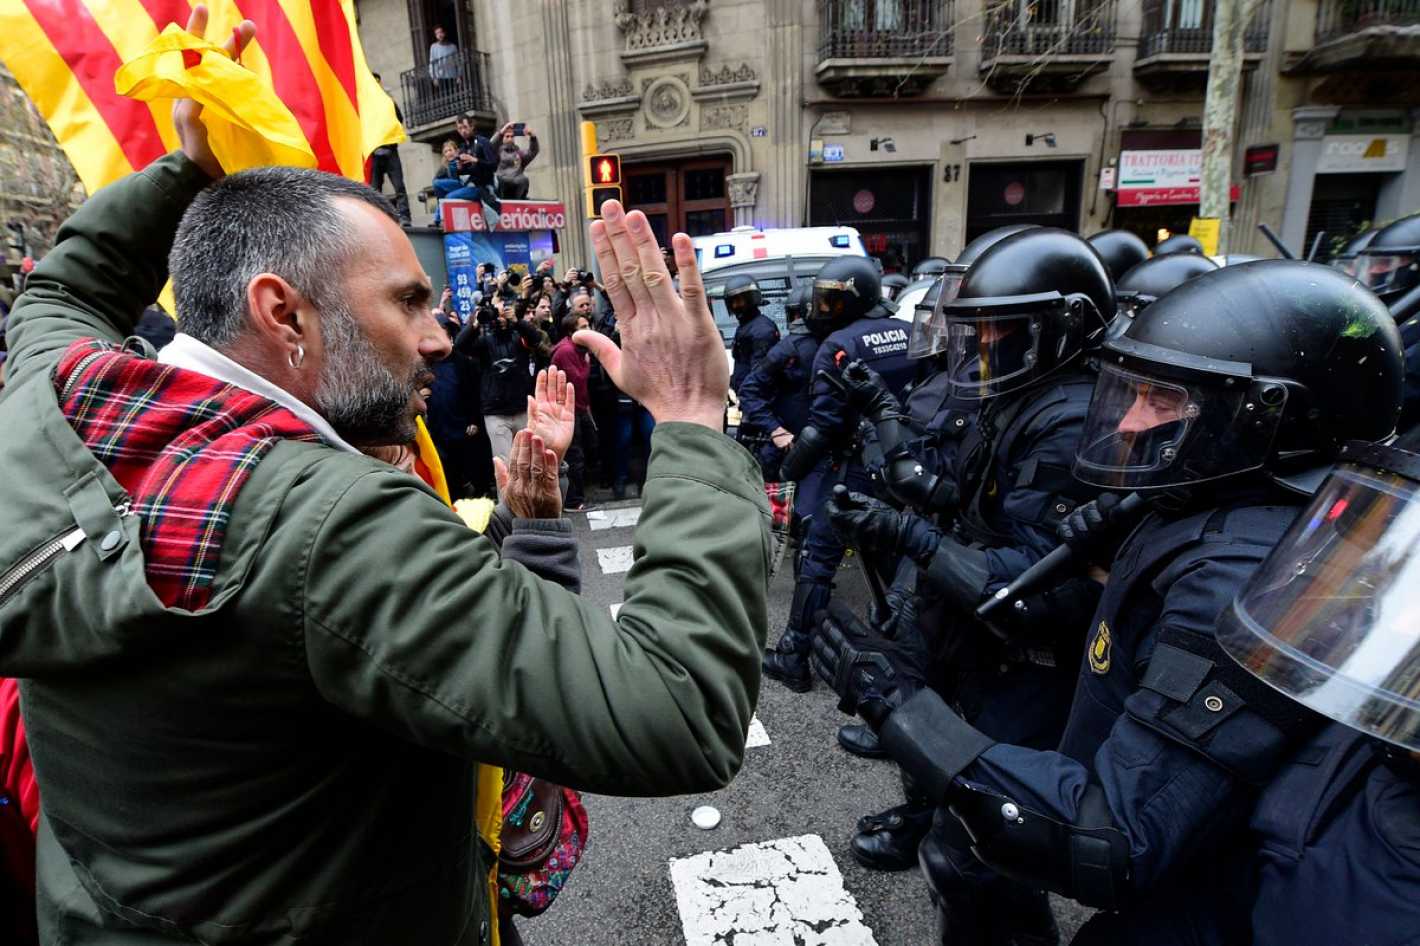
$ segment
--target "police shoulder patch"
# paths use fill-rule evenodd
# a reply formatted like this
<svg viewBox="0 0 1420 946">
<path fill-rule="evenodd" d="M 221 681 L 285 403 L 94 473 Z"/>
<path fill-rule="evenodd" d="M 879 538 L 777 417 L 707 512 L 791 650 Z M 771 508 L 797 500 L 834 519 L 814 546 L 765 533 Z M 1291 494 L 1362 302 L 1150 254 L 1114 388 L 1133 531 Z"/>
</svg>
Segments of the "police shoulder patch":
<svg viewBox="0 0 1420 946">
<path fill-rule="evenodd" d="M 1106 622 L 1102 620 L 1099 624 L 1095 635 L 1090 645 L 1088 653 L 1088 659 L 1091 671 L 1097 674 L 1107 674 L 1110 668 L 1110 655 L 1112 640 L 1110 630 Z"/>
</svg>

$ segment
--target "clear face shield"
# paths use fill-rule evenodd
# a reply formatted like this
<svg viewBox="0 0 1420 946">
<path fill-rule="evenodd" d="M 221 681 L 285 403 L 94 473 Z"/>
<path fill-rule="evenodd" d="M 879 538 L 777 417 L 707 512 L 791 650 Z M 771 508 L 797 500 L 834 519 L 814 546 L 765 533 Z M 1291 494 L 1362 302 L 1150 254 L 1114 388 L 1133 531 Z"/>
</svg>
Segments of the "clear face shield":
<svg viewBox="0 0 1420 946">
<path fill-rule="evenodd" d="M 742 318 L 754 308 L 754 298 L 756 291 L 750 287 L 745 287 L 725 295 L 725 304 L 727 309 L 738 318 Z"/>
<path fill-rule="evenodd" d="M 968 320 L 951 320 L 948 324 L 948 369 L 954 394 L 964 397 L 987 398 L 1020 387 L 1032 377 L 1039 358 L 1040 317 L 1029 313 Z"/>
<path fill-rule="evenodd" d="M 1420 751 L 1420 457 L 1388 447 L 1350 447 L 1315 497 L 1219 621 L 1217 640 L 1239 664 L 1273 687 L 1331 719 L 1413 751 Z"/>
<path fill-rule="evenodd" d="M 804 319 L 810 327 L 821 330 L 845 324 L 849 319 L 849 314 L 856 310 L 860 296 L 859 290 L 853 279 L 845 280 L 815 280 L 809 307 Z"/>
<path fill-rule="evenodd" d="M 1284 385 L 1241 378 L 1207 377 L 1179 380 L 1144 368 L 1132 369 L 1106 359 L 1102 365 L 1076 455 L 1075 476 L 1089 484 L 1121 490 L 1191 485 L 1258 468 L 1266 461 L 1282 417 L 1287 395 Z M 1110 346 L 1127 343 L 1129 339 L 1115 339 Z"/>
<path fill-rule="evenodd" d="M 932 357 L 946 351 L 948 344 L 948 334 L 945 307 L 956 297 L 965 274 L 965 269 L 950 268 L 942 275 L 939 291 L 932 306 L 918 306 L 915 310 L 907 357 L 914 360 Z"/>
<path fill-rule="evenodd" d="M 1413 253 L 1375 254 L 1363 253 L 1354 260 L 1354 277 L 1375 293 L 1407 289 L 1417 281 L 1417 259 Z"/>
</svg>

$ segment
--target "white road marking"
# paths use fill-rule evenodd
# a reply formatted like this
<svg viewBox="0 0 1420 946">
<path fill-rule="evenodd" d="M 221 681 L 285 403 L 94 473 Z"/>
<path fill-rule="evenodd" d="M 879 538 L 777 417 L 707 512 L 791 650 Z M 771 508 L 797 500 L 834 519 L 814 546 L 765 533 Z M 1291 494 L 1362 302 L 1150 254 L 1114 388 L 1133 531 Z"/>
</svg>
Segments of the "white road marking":
<svg viewBox="0 0 1420 946">
<path fill-rule="evenodd" d="M 617 618 L 622 605 L 620 602 L 609 606 L 610 612 L 613 619 Z"/>
<path fill-rule="evenodd" d="M 810 834 L 671 859 L 669 867 L 687 946 L 712 946 L 727 942 L 758 946 L 878 946 L 853 896 L 844 889 L 842 876 L 821 837 Z"/>
<path fill-rule="evenodd" d="M 587 513 L 589 528 L 593 531 L 599 531 L 627 527 L 634 527 L 638 523 L 641 512 L 641 506 L 603 510 L 594 510 Z"/>
<path fill-rule="evenodd" d="M 766 731 L 757 716 L 752 716 L 747 732 L 746 748 L 756 748 L 770 745 L 770 740 Z"/>
<path fill-rule="evenodd" d="M 596 553 L 599 565 L 603 573 L 608 575 L 628 572 L 633 562 L 633 546 L 620 546 L 616 547 L 596 549 Z"/>
</svg>

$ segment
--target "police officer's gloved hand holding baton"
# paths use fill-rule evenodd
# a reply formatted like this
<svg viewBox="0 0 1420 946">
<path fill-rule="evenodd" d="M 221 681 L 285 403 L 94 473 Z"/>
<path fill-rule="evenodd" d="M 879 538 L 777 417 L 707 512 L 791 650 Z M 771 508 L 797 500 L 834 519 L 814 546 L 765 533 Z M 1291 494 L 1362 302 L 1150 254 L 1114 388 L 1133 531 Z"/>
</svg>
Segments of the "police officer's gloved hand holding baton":
<svg viewBox="0 0 1420 946">
<path fill-rule="evenodd" d="M 811 656 L 811 663 L 818 676 L 838 693 L 840 711 L 859 715 L 877 731 L 891 714 L 925 686 L 923 677 L 898 643 L 882 637 L 840 604 L 832 602 L 818 625 Z"/>
<path fill-rule="evenodd" d="M 1069 546 L 1077 556 L 1094 559 L 1111 558 L 1115 546 L 1121 538 L 1122 518 L 1133 522 L 1133 517 L 1118 515 L 1122 500 L 1120 496 L 1105 492 L 1094 499 L 1077 507 L 1057 525 L 1057 536 L 1062 544 Z"/>
<path fill-rule="evenodd" d="M 848 405 L 864 416 L 876 422 L 883 417 L 903 414 L 902 405 L 890 390 L 882 377 L 860 360 L 855 360 L 844 367 L 838 379 L 841 383 L 837 388 Z"/>
<path fill-rule="evenodd" d="M 931 558 L 940 542 L 940 532 L 928 521 L 918 516 L 902 512 L 883 502 L 858 492 L 851 492 L 840 485 L 835 487 L 827 508 L 830 524 L 845 542 L 868 554 L 889 558 L 904 556 L 919 564 Z"/>
</svg>

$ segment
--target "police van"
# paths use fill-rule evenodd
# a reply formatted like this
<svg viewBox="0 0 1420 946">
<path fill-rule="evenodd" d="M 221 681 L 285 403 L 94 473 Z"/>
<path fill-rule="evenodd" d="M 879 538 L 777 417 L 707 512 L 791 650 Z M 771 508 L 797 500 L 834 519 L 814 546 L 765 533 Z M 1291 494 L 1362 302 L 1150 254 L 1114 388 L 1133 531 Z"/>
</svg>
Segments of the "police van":
<svg viewBox="0 0 1420 946">
<path fill-rule="evenodd" d="M 858 232 L 852 227 L 828 227 L 765 229 L 738 227 L 731 231 L 692 238 L 696 256 L 716 323 L 728 351 L 738 323 L 724 305 L 724 287 L 729 278 L 736 275 L 747 275 L 755 279 L 763 296 L 761 311 L 775 322 L 782 334 L 787 329 L 784 308 L 792 284 L 812 279 L 823 264 L 839 256 L 867 256 Z"/>
</svg>

